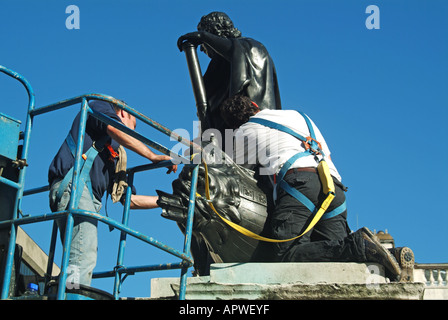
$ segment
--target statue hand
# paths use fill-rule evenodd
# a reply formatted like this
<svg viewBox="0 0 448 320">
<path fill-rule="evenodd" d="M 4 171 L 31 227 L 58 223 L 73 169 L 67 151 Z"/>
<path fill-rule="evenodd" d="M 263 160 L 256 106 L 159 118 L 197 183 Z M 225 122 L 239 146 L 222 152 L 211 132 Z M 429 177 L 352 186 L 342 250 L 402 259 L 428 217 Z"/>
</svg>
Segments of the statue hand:
<svg viewBox="0 0 448 320">
<path fill-rule="evenodd" d="M 202 32 L 190 32 L 192 33 L 188 33 L 178 38 L 177 45 L 180 51 L 184 50 L 182 48 L 183 43 L 188 42 L 196 46 L 200 45 L 203 41 L 203 39 Z"/>
</svg>

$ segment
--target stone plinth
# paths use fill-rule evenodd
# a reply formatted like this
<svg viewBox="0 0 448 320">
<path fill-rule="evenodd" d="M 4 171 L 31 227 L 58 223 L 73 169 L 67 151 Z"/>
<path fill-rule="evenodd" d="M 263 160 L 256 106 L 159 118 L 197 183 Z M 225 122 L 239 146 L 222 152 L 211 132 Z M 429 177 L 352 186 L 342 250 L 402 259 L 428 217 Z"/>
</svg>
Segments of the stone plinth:
<svg viewBox="0 0 448 320">
<path fill-rule="evenodd" d="M 378 264 L 350 263 L 230 263 L 226 264 L 215 264 L 211 266 L 210 276 L 204 277 L 189 277 L 187 283 L 186 299 L 222 299 L 226 300 L 239 299 L 262 300 L 286 299 L 290 300 L 303 299 L 397 299 L 421 299 L 423 294 L 423 285 L 418 283 L 403 283 L 391 282 L 384 275 L 384 268 Z M 151 299 L 169 299 L 177 297 L 179 290 L 179 278 L 157 278 L 151 280 Z"/>
</svg>

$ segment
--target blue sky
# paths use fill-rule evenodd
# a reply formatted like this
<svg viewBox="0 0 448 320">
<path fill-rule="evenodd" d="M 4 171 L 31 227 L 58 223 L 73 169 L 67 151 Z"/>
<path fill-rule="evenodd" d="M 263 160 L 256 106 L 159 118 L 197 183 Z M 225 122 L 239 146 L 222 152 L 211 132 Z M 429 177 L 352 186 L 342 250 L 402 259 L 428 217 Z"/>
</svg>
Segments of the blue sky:
<svg viewBox="0 0 448 320">
<path fill-rule="evenodd" d="M 448 2 L 439 0 L 423 1 L 374 0 L 310 1 L 265 0 L 249 1 L 160 1 L 0 1 L 0 64 L 22 74 L 32 85 L 36 95 L 36 106 L 42 106 L 86 93 L 103 93 L 125 100 L 132 107 L 171 129 L 186 129 L 193 135 L 196 110 L 184 54 L 177 51 L 176 42 L 180 35 L 194 30 L 201 16 L 212 11 L 225 11 L 245 36 L 254 38 L 266 45 L 276 65 L 283 108 L 305 111 L 321 129 L 332 152 L 332 157 L 348 188 L 348 222 L 353 230 L 365 226 L 377 231 L 386 229 L 395 239 L 396 246 L 411 246 L 419 263 L 448 262 L 448 210 L 445 203 L 448 192 L 448 153 L 446 149 L 448 109 Z M 65 137 L 74 116 L 79 110 L 77 106 L 36 117 L 32 133 L 26 189 L 46 184 L 48 165 Z M 182 249 L 183 237 L 174 222 L 161 218 L 160 210 L 132 211 L 130 226 L 177 249 Z M 27 97 L 23 87 L 13 79 L 0 74 L 0 112 L 25 121 Z M 125 258 L 126 267 L 178 261 L 169 255 L 129 237 Z M 119 234 L 100 224 L 99 259 L 96 271 L 111 270 L 115 264 Z M 178 175 L 166 175 L 164 169 L 138 174 L 135 184 L 140 194 L 154 194 L 156 189 L 171 192 L 171 182 Z M 127 278 L 123 284 L 122 296 L 148 296 L 151 277 L 179 276 L 180 270 L 136 274 Z M 47 194 L 29 196 L 24 200 L 23 209 L 28 214 L 41 214 L 49 211 Z M 24 228 L 47 251 L 52 224 L 41 223 Z M 80 30 L 66 29 L 66 6 L 76 4 L 80 11 Z M 366 29 L 366 8 L 373 4 L 380 8 L 380 29 Z M 140 132 L 169 147 L 176 143 L 150 128 L 138 123 Z M 121 207 L 108 201 L 108 215 L 121 222 Z M 94 280 L 92 285 L 107 291 L 112 291 L 113 279 Z M 129 167 L 146 163 L 142 158 L 129 154 Z M 201 67 L 204 71 L 209 60 L 200 52 Z M 56 261 L 60 261 L 60 243 Z"/>
</svg>

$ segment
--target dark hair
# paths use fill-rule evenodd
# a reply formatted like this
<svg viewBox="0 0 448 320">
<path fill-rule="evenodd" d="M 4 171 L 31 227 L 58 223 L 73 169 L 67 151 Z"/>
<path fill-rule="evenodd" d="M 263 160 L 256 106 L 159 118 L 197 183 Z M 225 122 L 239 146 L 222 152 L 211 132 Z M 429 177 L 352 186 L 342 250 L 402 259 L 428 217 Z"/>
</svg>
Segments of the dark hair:
<svg viewBox="0 0 448 320">
<path fill-rule="evenodd" d="M 250 117 L 257 113 L 259 110 L 257 106 L 246 96 L 239 95 L 235 95 L 225 100 L 220 106 L 220 113 L 227 125 L 234 129 L 239 127 L 243 124 L 249 121 Z"/>
<path fill-rule="evenodd" d="M 234 27 L 232 20 L 226 14 L 222 12 L 212 12 L 202 17 L 197 27 L 198 31 L 204 31 L 209 32 L 215 35 L 226 38 L 236 38 L 241 37 L 241 33 L 238 29 Z"/>
</svg>

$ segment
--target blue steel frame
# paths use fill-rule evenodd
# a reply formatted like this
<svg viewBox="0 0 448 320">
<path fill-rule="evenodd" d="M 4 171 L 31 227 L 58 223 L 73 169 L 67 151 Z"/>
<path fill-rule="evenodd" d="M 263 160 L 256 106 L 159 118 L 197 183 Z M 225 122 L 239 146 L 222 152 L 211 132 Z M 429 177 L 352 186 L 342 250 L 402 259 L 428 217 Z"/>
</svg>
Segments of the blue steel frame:
<svg viewBox="0 0 448 320">
<path fill-rule="evenodd" d="M 106 272 L 94 273 L 93 278 L 115 277 L 113 293 L 115 299 L 119 299 L 119 292 L 123 280 L 122 275 L 129 275 L 139 272 L 156 270 L 181 269 L 179 299 L 185 300 L 188 269 L 193 265 L 193 261 L 190 250 L 198 173 L 199 164 L 193 164 L 181 155 L 177 155 L 182 163 L 193 166 L 191 189 L 184 245 L 182 251 L 177 250 L 133 229 L 128 226 L 131 194 L 131 187 L 127 188 L 122 220 L 121 223 L 97 213 L 78 209 L 74 207 L 74 200 L 78 191 L 82 152 L 87 116 L 92 116 L 130 135 L 151 147 L 165 154 L 170 155 L 170 150 L 113 119 L 91 109 L 88 105 L 88 100 L 101 100 L 110 102 L 131 114 L 143 122 L 197 151 L 202 149 L 192 142 L 178 135 L 167 128 L 138 112 L 121 101 L 110 96 L 99 94 L 87 94 L 35 109 L 35 98 L 33 90 L 28 81 L 19 74 L 0 65 L 0 71 L 16 79 L 22 83 L 27 91 L 29 98 L 28 109 L 23 140 L 23 146 L 21 159 L 27 159 L 34 116 L 43 114 L 73 105 L 81 103 L 81 114 L 73 177 L 73 187 L 68 210 L 43 214 L 41 215 L 19 217 L 23 196 L 48 191 L 50 186 L 45 186 L 24 191 L 26 167 L 20 170 L 18 183 L 0 176 L 0 182 L 9 185 L 17 190 L 14 209 L 14 217 L 10 220 L 0 222 L 0 229 L 10 226 L 11 230 L 3 284 L 0 299 L 8 299 L 9 291 L 16 240 L 16 232 L 18 226 L 37 222 L 53 220 L 53 227 L 46 275 L 48 280 L 52 272 L 53 261 L 57 238 L 58 229 L 56 225 L 56 219 L 66 218 L 67 222 L 58 287 L 57 300 L 65 300 L 65 295 L 68 263 L 73 227 L 74 216 L 83 216 L 95 219 L 121 231 L 121 235 L 118 250 L 117 263 L 113 270 Z M 169 253 L 181 259 L 181 262 L 133 267 L 124 267 L 123 263 L 126 240 L 128 234 L 144 242 Z M 135 173 L 172 165 L 172 161 L 163 161 L 158 163 L 138 166 L 127 170 L 129 185 L 132 185 Z"/>
</svg>

